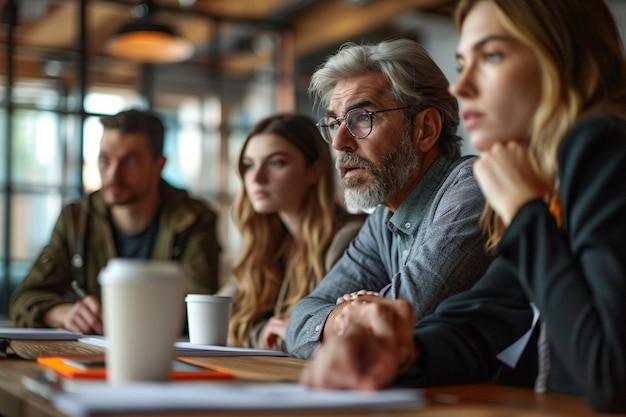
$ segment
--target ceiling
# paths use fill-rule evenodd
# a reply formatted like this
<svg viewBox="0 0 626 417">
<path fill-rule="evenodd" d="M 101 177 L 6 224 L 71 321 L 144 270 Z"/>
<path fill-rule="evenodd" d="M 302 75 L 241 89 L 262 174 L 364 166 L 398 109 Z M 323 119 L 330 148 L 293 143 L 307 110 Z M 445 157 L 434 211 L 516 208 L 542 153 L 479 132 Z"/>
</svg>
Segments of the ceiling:
<svg viewBox="0 0 626 417">
<path fill-rule="evenodd" d="M 298 60 L 330 50 L 347 40 L 353 40 L 366 34 L 390 29 L 395 18 L 409 12 L 422 11 L 449 15 L 456 0 L 154 0 L 157 19 L 174 27 L 177 32 L 193 41 L 197 51 L 191 62 L 200 66 L 209 65 L 213 43 L 219 37 L 220 68 L 227 74 L 247 74 L 272 59 L 271 49 L 277 45 L 289 48 L 291 59 Z M 42 57 L 64 65 L 75 60 L 79 36 L 80 0 L 14 0 L 18 7 L 18 19 L 14 31 L 16 50 L 15 72 L 18 77 L 42 77 Z M 106 57 L 104 47 L 107 41 L 123 23 L 131 19 L 131 11 L 141 0 L 88 0 L 86 9 L 87 49 L 93 62 Z M 90 78 L 103 82 L 126 84 L 136 81 L 136 67 L 126 62 L 111 63 L 106 59 L 107 64 L 102 64 L 102 71 L 90 74 Z M 8 29 L 6 9 L 9 0 L 3 0 L 3 22 L 0 40 L 6 46 Z M 276 37 L 276 28 L 282 28 L 282 36 Z M 4 62 L 6 47 L 0 50 Z M 0 75 L 5 73 L 5 66 L 1 66 Z M 67 77 L 69 82 L 75 77 Z"/>
</svg>

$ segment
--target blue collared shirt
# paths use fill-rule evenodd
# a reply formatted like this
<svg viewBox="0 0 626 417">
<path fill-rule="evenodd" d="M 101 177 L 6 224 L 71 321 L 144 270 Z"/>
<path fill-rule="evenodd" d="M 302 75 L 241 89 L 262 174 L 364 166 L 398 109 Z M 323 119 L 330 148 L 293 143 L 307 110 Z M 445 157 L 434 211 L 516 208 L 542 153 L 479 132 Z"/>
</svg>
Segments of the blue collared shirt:
<svg viewBox="0 0 626 417">
<path fill-rule="evenodd" d="M 324 324 L 338 297 L 361 289 L 377 291 L 384 297 L 407 300 L 414 305 L 416 320 L 429 313 L 447 296 L 469 289 L 483 274 L 493 257 L 485 251 L 485 237 L 479 226 L 479 220 L 485 201 L 473 176 L 472 167 L 475 157 L 456 159 L 442 155 L 433 164 L 407 196 L 394 213 L 382 205 L 373 212 L 343 255 L 315 290 L 297 304 L 292 312 L 287 331 L 287 346 L 290 354 L 307 359 L 318 344 Z"/>
<path fill-rule="evenodd" d="M 448 170 L 453 161 L 449 158 L 443 157 L 439 157 L 401 204 L 395 213 L 383 207 L 380 207 L 386 212 L 387 226 L 392 234 L 391 245 L 391 253 L 397 254 L 398 264 L 392 269 L 399 270 L 399 266 L 404 264 L 407 259 L 412 245 L 414 244 L 416 235 L 422 223 L 431 203 L 431 199 L 436 193 L 441 184 L 441 180 L 445 177 Z"/>
</svg>

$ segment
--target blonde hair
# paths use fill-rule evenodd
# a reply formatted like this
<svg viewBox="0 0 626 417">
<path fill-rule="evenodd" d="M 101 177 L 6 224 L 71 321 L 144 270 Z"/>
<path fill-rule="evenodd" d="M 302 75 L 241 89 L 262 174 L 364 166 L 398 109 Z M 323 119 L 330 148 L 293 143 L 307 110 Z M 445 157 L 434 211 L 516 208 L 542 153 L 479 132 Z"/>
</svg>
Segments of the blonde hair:
<svg viewBox="0 0 626 417">
<path fill-rule="evenodd" d="M 277 214 L 261 214 L 255 212 L 243 186 L 236 199 L 233 210 L 233 219 L 243 238 L 242 254 L 232 270 L 239 289 L 234 299 L 229 338 L 234 344 L 243 345 L 247 334 L 255 323 L 265 318 L 268 312 L 273 311 L 283 280 L 289 280 L 285 302 L 279 309 L 284 316 L 288 316 L 295 303 L 310 292 L 313 283 L 318 284 L 325 274 L 323 254 L 333 238 L 339 216 L 344 211 L 335 203 L 335 176 L 329 146 L 324 142 L 316 126 L 309 117 L 297 114 L 277 114 L 264 119 L 254 126 L 246 138 L 239 157 L 238 172 L 242 181 L 244 172 L 243 156 L 250 138 L 261 133 L 272 133 L 280 136 L 300 150 L 309 166 L 318 161 L 322 174 L 319 181 L 310 188 L 302 203 L 303 220 L 301 226 L 303 240 L 299 243 L 293 239 Z"/>
<path fill-rule="evenodd" d="M 560 144 L 567 130 L 586 114 L 602 111 L 626 117 L 626 60 L 616 24 L 609 9 L 603 0 L 460 0 L 455 13 L 455 21 L 459 31 L 470 10 L 480 1 L 490 1 L 496 6 L 499 20 L 511 36 L 535 52 L 540 66 L 542 91 L 539 105 L 532 122 L 529 145 L 530 156 L 538 175 L 548 183 L 554 184 L 557 176 L 557 155 Z M 489 248 L 496 246 L 505 230 L 503 223 L 488 205 L 483 212 L 481 221 L 489 236 L 487 244 Z"/>
</svg>

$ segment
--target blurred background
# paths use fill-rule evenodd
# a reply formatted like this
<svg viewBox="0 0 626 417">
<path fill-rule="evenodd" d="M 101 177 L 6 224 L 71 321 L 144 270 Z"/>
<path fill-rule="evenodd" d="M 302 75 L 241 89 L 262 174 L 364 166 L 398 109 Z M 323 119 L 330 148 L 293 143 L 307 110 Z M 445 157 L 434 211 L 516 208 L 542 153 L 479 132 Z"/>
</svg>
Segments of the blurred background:
<svg viewBox="0 0 626 417">
<path fill-rule="evenodd" d="M 306 93 L 310 74 L 345 41 L 370 42 L 407 36 L 422 43 L 452 81 L 456 77 L 454 57 L 457 35 L 450 16 L 457 0 L 7 0 L 1 3 L 0 43 L 0 316 L 7 315 L 9 294 L 24 277 L 34 259 L 47 241 L 62 206 L 99 187 L 97 160 L 101 130 L 98 117 L 132 107 L 151 109 L 162 115 L 167 129 L 165 179 L 213 205 L 219 214 L 219 238 L 223 248 L 221 280 L 228 276 L 231 264 L 238 254 L 239 237 L 230 220 L 230 206 L 239 187 L 236 171 L 236 159 L 248 129 L 258 120 L 277 111 L 298 111 L 319 118 Z M 626 29 L 626 0 L 608 0 L 623 33 Z M 473 152 L 466 144 L 465 153 Z"/>
</svg>

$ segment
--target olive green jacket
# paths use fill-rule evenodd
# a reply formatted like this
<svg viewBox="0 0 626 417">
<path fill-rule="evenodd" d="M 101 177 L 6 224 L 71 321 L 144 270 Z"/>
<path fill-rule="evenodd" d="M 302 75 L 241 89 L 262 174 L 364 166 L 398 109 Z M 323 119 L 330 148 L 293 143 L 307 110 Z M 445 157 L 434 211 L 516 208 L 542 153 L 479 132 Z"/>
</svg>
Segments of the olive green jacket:
<svg viewBox="0 0 626 417">
<path fill-rule="evenodd" d="M 78 202 L 65 205 L 58 219 L 49 242 L 43 249 L 34 263 L 28 275 L 13 293 L 10 300 L 10 316 L 17 326 L 28 327 L 45 327 L 43 317 L 53 307 L 63 303 L 77 301 L 71 292 L 70 282 L 75 279 L 92 295 L 100 298 L 100 287 L 97 280 L 98 273 L 105 265 L 109 259 L 117 256 L 114 243 L 109 210 L 99 189 Z M 188 281 L 188 293 L 214 293 L 218 286 L 218 271 L 220 247 L 216 235 L 216 214 L 201 201 L 190 198 L 186 191 L 174 188 L 162 180 L 160 190 L 162 203 L 159 212 L 159 230 L 152 256 L 156 260 L 179 260 Z"/>
</svg>

